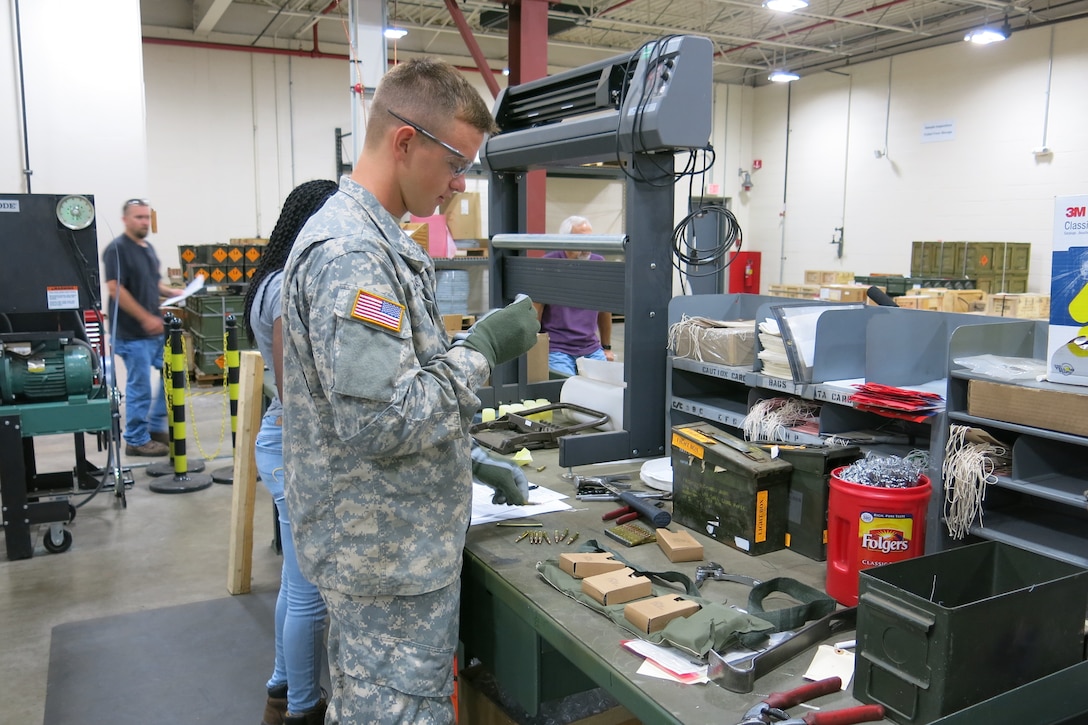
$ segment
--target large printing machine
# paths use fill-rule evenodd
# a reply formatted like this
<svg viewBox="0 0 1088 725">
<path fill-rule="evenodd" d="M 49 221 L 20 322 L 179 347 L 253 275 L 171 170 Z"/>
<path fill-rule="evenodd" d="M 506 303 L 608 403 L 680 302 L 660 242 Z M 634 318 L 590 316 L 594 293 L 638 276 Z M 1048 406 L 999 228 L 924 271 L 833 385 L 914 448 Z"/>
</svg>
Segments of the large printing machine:
<svg viewBox="0 0 1088 725">
<path fill-rule="evenodd" d="M 706 148 L 712 127 L 712 43 L 697 36 L 671 36 L 649 43 L 633 52 L 504 90 L 496 101 L 495 118 L 501 132 L 489 138 L 480 155 L 490 174 L 490 306 L 502 307 L 523 292 L 537 302 L 624 313 L 624 429 L 560 438 L 560 466 L 572 466 L 611 460 L 665 455 L 663 427 L 666 379 L 667 307 L 672 295 L 671 239 L 673 231 L 675 154 Z M 526 232 L 526 172 L 535 169 L 560 169 L 599 163 L 622 169 L 625 181 L 624 234 L 618 236 L 530 235 Z M 485 405 L 541 398 L 560 400 L 561 381 L 527 383 L 525 359 L 499 366 L 492 373 L 492 387 L 481 393 Z M 562 248 L 624 255 L 621 263 L 529 257 L 527 251 Z"/>
<path fill-rule="evenodd" d="M 86 461 L 84 433 L 96 434 L 100 449 L 109 439 L 115 418 L 104 372 L 104 347 L 100 299 L 98 251 L 93 197 L 86 195 L 0 194 L 0 244 L 4 261 L 0 268 L 0 501 L 7 556 L 11 560 L 31 558 L 34 548 L 32 534 L 36 525 L 49 524 L 42 543 L 49 552 L 65 551 L 73 541 L 70 531 L 63 527 L 74 517 L 76 508 L 68 501 L 73 494 L 96 485 L 93 466 Z M 75 459 L 73 469 L 54 473 L 38 472 L 34 444 L 35 436 L 73 434 Z"/>
</svg>

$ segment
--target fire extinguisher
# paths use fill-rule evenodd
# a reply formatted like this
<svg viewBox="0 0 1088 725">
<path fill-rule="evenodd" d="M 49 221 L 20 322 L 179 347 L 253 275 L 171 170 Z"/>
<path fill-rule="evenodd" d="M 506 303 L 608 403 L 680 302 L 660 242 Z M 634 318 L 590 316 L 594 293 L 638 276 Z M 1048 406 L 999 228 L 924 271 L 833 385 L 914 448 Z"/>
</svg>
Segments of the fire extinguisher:
<svg viewBox="0 0 1088 725">
<path fill-rule="evenodd" d="M 754 278 L 754 269 L 751 260 L 747 259 L 745 263 L 744 276 L 744 287 L 747 288 L 753 286 Z"/>
</svg>

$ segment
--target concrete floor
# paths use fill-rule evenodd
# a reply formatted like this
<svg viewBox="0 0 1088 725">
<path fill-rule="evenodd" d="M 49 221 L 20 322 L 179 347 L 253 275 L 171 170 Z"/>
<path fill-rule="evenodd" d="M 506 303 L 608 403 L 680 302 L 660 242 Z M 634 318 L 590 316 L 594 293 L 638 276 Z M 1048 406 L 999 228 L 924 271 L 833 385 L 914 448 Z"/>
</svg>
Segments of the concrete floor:
<svg viewBox="0 0 1088 725">
<path fill-rule="evenodd" d="M 34 558 L 9 562 L 4 543 L 0 540 L 0 681 L 3 692 L 0 723 L 39 723 L 43 722 L 52 627 L 58 624 L 229 596 L 226 590 L 232 485 L 214 484 L 203 492 L 167 495 L 150 492 L 146 464 L 168 459 L 124 458 L 136 482 L 126 493 L 127 509 L 110 489 L 89 500 L 84 494 L 70 499 L 74 505 L 83 504 L 69 528 L 74 538 L 70 550 L 59 554 L 48 554 L 41 543 L 46 527 L 36 527 Z M 207 472 L 231 465 L 230 428 L 223 387 L 197 387 L 194 383 L 189 427 L 188 446 L 191 458 L 198 454 L 193 428 L 207 456 L 219 451 L 220 458 L 208 463 Z M 261 485 L 257 487 L 252 583 L 254 592 L 278 590 L 280 558 L 270 547 L 273 535 L 271 498 Z M 72 435 L 35 438 L 38 468 L 42 472 L 70 470 L 74 463 Z M 97 465 L 105 465 L 107 454 L 97 452 L 94 438 L 87 437 L 88 458 Z M 89 714 L 87 723 L 109 723 L 108 712 L 100 717 Z M 267 673 L 254 673 L 254 686 L 260 688 Z"/>
</svg>

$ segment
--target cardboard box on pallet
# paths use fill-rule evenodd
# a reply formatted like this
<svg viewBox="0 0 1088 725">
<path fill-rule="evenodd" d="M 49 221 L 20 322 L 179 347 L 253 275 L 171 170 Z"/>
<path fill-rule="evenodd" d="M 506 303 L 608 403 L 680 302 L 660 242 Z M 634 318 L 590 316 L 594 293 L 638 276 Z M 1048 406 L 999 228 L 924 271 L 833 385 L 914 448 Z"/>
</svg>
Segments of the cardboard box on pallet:
<svg viewBox="0 0 1088 725">
<path fill-rule="evenodd" d="M 787 531 L 787 510 L 791 464 L 780 459 L 775 459 L 757 446 L 741 440 L 708 423 L 675 425 L 671 436 L 673 480 L 674 520 L 748 554 L 757 555 L 784 548 Z"/>
</svg>

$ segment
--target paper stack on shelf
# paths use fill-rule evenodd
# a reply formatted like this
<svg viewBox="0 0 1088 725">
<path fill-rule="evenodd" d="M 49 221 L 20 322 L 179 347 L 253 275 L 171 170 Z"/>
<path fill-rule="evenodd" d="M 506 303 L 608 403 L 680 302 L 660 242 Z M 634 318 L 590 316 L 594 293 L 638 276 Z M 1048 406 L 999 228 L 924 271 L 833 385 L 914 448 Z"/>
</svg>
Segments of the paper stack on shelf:
<svg viewBox="0 0 1088 725">
<path fill-rule="evenodd" d="M 793 376 L 780 330 L 777 321 L 769 318 L 759 324 L 759 340 L 762 348 L 758 354 L 758 357 L 762 363 L 762 373 L 768 376 L 792 380 Z"/>
</svg>

